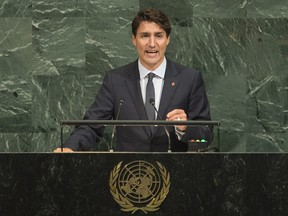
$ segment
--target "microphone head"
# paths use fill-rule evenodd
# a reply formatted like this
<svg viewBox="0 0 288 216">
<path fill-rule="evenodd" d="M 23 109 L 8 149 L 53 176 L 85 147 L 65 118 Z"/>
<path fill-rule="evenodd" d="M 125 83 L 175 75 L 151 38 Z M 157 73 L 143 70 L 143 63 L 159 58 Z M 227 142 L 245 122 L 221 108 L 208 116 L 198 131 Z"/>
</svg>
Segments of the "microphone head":
<svg viewBox="0 0 288 216">
<path fill-rule="evenodd" d="M 125 99 L 121 99 L 119 103 L 121 104 L 119 105 L 123 105 L 125 101 Z"/>
<path fill-rule="evenodd" d="M 154 98 L 150 98 L 149 101 L 149 102 L 153 107 L 155 104 L 155 99 Z"/>
</svg>

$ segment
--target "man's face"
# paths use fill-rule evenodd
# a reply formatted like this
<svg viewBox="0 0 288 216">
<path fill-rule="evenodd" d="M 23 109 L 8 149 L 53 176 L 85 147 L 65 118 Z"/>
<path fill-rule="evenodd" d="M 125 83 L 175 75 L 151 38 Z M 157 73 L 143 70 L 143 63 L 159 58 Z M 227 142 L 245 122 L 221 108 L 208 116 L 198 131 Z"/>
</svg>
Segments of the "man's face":
<svg viewBox="0 0 288 216">
<path fill-rule="evenodd" d="M 153 22 L 149 22 L 145 21 L 141 22 L 138 28 L 136 36 L 132 35 L 132 39 L 133 43 L 137 50 L 138 55 L 141 63 L 148 69 L 152 71 L 156 69 L 163 61 L 166 48 L 169 43 L 170 39 L 170 35 L 168 38 L 165 31 L 157 24 Z"/>
</svg>

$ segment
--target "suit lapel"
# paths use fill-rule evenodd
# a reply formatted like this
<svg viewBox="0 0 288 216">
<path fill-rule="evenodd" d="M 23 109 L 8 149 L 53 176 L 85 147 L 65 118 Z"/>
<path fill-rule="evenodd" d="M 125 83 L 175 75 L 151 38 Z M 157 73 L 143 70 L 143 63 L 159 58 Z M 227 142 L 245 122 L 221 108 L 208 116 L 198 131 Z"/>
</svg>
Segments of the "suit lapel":
<svg viewBox="0 0 288 216">
<path fill-rule="evenodd" d="M 139 120 L 147 120 L 147 116 L 145 108 L 143 101 L 142 96 L 140 85 L 140 78 L 138 66 L 138 61 L 135 61 L 133 65 L 132 66 L 131 70 L 129 70 L 129 73 L 127 78 L 125 81 L 127 87 L 130 94 L 135 107 L 139 116 Z M 143 127 L 143 128 L 148 136 L 149 137 L 151 137 L 151 132 L 149 127 Z"/>
<path fill-rule="evenodd" d="M 125 81 L 127 87 L 132 99 L 138 114 L 140 120 L 147 120 L 147 117 L 145 108 L 142 97 L 140 85 L 140 79 L 138 65 L 138 61 L 135 61 L 130 70 L 129 71 L 127 78 Z"/>
<path fill-rule="evenodd" d="M 159 107 L 159 113 L 160 117 L 164 120 L 166 119 L 167 109 L 173 97 L 176 90 L 179 85 L 179 78 L 177 77 L 178 73 L 174 65 L 168 59 L 167 61 L 167 66 L 164 79 L 164 85 L 163 87 L 161 99 Z"/>
</svg>

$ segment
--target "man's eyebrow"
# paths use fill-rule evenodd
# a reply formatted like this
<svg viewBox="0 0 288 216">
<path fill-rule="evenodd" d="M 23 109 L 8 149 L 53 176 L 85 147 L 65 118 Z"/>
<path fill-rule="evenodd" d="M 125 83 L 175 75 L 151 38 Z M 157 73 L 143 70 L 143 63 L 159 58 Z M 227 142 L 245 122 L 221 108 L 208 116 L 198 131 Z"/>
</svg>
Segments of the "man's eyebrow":
<svg viewBox="0 0 288 216">
<path fill-rule="evenodd" d="M 151 34 L 148 32 L 139 32 L 139 34 Z"/>
<path fill-rule="evenodd" d="M 164 34 L 166 32 L 162 31 L 158 31 L 160 32 L 155 32 L 152 34 Z M 151 32 L 139 32 L 139 34 L 151 34 Z"/>
</svg>

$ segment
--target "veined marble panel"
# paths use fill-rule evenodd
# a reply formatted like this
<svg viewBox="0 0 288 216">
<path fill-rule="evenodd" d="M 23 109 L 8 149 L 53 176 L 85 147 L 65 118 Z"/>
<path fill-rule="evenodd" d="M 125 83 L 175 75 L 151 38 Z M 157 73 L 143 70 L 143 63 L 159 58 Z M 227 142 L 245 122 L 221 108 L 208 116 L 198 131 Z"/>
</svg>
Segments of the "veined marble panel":
<svg viewBox="0 0 288 216">
<path fill-rule="evenodd" d="M 18 133 L 0 133 L 0 152 L 52 152 L 55 148 L 60 146 L 60 131 L 53 131 L 55 132 L 39 133 L 28 132 Z"/>
<path fill-rule="evenodd" d="M 195 18 L 194 17 L 192 35 L 194 42 L 194 67 L 199 69 L 210 75 L 234 75 L 245 76 L 247 68 L 246 57 L 246 20 L 237 18 L 225 19 L 196 18 Z"/>
<path fill-rule="evenodd" d="M 113 16 L 110 16 L 115 18 L 118 17 L 123 20 L 127 20 L 131 21 L 130 17 L 133 18 L 138 10 L 139 10 L 139 1 L 141 0 L 108 0 L 110 1 L 104 0 L 89 0 L 86 2 L 87 6 L 87 17 L 91 16 L 94 17 L 101 18 L 103 14 L 107 14 L 103 16 L 107 17 L 108 13 L 109 14 Z"/>
<path fill-rule="evenodd" d="M 173 24 L 178 23 L 178 24 L 186 26 L 187 18 L 191 18 L 193 15 L 193 1 L 195 0 L 183 0 L 176 2 L 172 1 L 160 0 L 154 1 L 156 0 L 140 0 L 140 8 L 155 8 L 159 9 L 169 16 Z"/>
<path fill-rule="evenodd" d="M 217 76 L 207 77 L 205 81 L 207 93 L 211 109 L 211 115 L 213 120 L 221 121 L 220 132 L 220 150 L 224 152 L 246 152 L 246 133 L 245 129 L 246 121 L 246 99 L 247 85 L 245 77 L 234 75 L 229 75 L 227 76 Z M 216 136 L 217 133 L 217 128 L 215 126 L 214 132 Z M 216 144 L 218 139 L 215 137 L 213 142 Z"/>
<path fill-rule="evenodd" d="M 32 119 L 32 123 L 35 131 L 42 132 L 48 132 L 55 131 L 60 129 L 60 120 L 77 119 L 81 119 L 84 113 L 83 100 L 85 84 L 84 76 L 78 75 L 80 76 L 33 76 L 33 97 L 32 112 L 33 114 Z"/>
<path fill-rule="evenodd" d="M 32 117 L 31 108 L 32 99 L 31 94 L 31 84 L 30 79 L 26 76 L 18 76 L 16 75 L 6 76 L 0 75 L 0 99 L 1 103 L 0 108 L 0 132 L 19 132 L 30 131 L 32 130 L 31 123 L 31 115 Z"/>
<path fill-rule="evenodd" d="M 31 54 L 31 46 L 32 42 L 31 38 L 32 34 L 31 25 L 31 18 L 4 18 L 0 17 L 0 75 L 27 75 L 31 70 L 32 55 Z"/>
<path fill-rule="evenodd" d="M 32 15 L 32 4 L 33 0 L 3 0 L 1 1 L 0 2 L 0 17 L 31 17 Z"/>
<path fill-rule="evenodd" d="M 36 149 L 32 148 L 32 143 L 31 134 L 33 134 L 28 132 L 20 133 L 14 133 L 8 132 L 10 133 L 0 133 L 0 151 L 3 152 L 25 152 L 29 151 L 34 152 L 35 150 Z"/>
<path fill-rule="evenodd" d="M 288 18 L 288 1 L 284 0 L 276 0 L 278 1 L 270 0 L 249 0 L 251 1 L 250 5 L 247 9 L 247 17 L 250 18 Z"/>
<path fill-rule="evenodd" d="M 196 17 L 200 17 L 205 18 L 203 17 L 216 18 L 245 18 L 247 15 L 247 7 L 251 4 L 251 0 L 210 0 L 206 1 L 200 0 L 189 0 L 194 3 L 193 4 L 193 16 Z"/>
<path fill-rule="evenodd" d="M 86 45 L 87 71 L 87 75 L 99 75 L 104 76 L 105 73 L 113 68 L 121 66 L 137 59 L 136 52 L 132 43 L 131 22 L 127 20 L 122 20 L 118 17 L 114 17 L 108 14 L 103 14 L 102 18 L 96 17 L 87 17 L 87 32 Z"/>
<path fill-rule="evenodd" d="M 80 74 L 85 75 L 85 45 L 86 23 L 86 18 L 62 17 L 58 17 L 54 18 L 33 20 L 33 45 L 34 57 L 33 62 L 36 62 L 35 67 L 33 70 L 33 75 L 43 75 L 44 70 L 47 74 L 44 75 L 62 75 L 67 74 L 72 75 Z"/>
<path fill-rule="evenodd" d="M 86 1 L 70 0 L 62 0 L 58 1 L 56 0 L 32 0 L 33 8 L 33 18 L 38 18 L 42 17 L 43 18 L 64 17 L 84 17 L 86 13 Z"/>
<path fill-rule="evenodd" d="M 87 75 L 89 76 L 98 77 L 99 81 L 101 82 L 106 72 L 113 68 L 121 66 L 135 59 L 136 51 L 135 53 L 131 38 L 131 21 L 134 16 L 135 9 L 138 10 L 138 1 L 111 1 L 109 2 L 101 0 L 93 0 L 88 2 L 87 3 L 87 25 L 86 48 L 86 55 Z"/>
<path fill-rule="evenodd" d="M 282 76 L 272 76 L 252 78 L 248 80 L 248 88 L 249 90 L 247 98 L 247 116 L 248 122 L 246 132 L 247 130 L 247 151 L 256 152 L 283 152 L 288 151 L 287 141 L 288 137 L 288 121 L 287 114 L 288 106 L 287 102 L 288 96 L 288 75 L 284 75 Z"/>
<path fill-rule="evenodd" d="M 247 19 L 247 76 L 258 76 L 262 77 L 264 75 L 270 76 L 271 75 L 281 76 L 288 73 L 288 18 L 283 19 Z"/>
<path fill-rule="evenodd" d="M 193 67 L 193 56 L 195 52 L 194 45 L 193 36 L 192 38 L 193 32 L 192 21 L 189 21 L 188 22 L 189 18 L 186 19 L 186 23 L 191 22 L 191 27 L 190 25 L 184 26 L 182 26 L 176 23 L 174 23 L 172 27 L 172 31 L 170 37 L 170 42 L 167 48 L 166 56 L 170 59 L 181 64 L 183 64 L 187 66 Z M 206 71 L 201 71 L 205 74 L 206 74 Z M 185 20 L 180 20 L 183 21 Z"/>
</svg>

